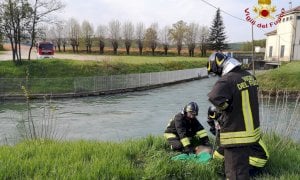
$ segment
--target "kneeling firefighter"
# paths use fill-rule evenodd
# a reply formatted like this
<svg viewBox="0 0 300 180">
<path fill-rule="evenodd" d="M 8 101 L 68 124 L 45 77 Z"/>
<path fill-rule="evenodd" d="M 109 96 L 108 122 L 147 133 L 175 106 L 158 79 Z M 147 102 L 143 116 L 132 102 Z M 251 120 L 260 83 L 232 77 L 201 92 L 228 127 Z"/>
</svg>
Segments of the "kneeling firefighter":
<svg viewBox="0 0 300 180">
<path fill-rule="evenodd" d="M 268 160 L 269 156 L 266 146 L 261 138 L 260 137 L 259 141 L 254 144 L 250 146 L 249 158 L 250 172 L 249 170 L 250 175 L 254 175 L 255 174 L 262 168 L 263 168 Z M 214 147 L 213 158 L 217 159 L 221 159 L 224 160 L 224 148 L 219 146 L 220 138 L 220 127 L 219 123 L 222 123 L 222 119 L 221 121 L 222 115 L 220 111 L 219 113 L 215 107 L 216 106 L 211 105 L 208 109 L 208 118 L 207 123 L 209 124 L 211 133 L 216 136 L 216 147 Z"/>
<path fill-rule="evenodd" d="M 209 145 L 209 141 L 208 136 L 206 131 L 197 119 L 196 117 L 198 114 L 199 109 L 197 104 L 194 102 L 190 102 L 190 103 L 186 105 L 180 113 L 176 114 L 174 118 L 171 119 L 164 133 L 164 137 L 166 138 L 172 150 L 177 151 L 181 151 L 185 153 L 193 153 L 195 152 L 195 148 L 199 145 Z"/>
</svg>

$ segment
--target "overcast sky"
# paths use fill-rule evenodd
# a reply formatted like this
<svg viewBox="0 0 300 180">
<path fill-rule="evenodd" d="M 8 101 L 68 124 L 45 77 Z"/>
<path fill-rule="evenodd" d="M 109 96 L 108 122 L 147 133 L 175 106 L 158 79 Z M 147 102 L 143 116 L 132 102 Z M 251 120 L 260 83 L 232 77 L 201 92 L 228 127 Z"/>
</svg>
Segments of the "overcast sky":
<svg viewBox="0 0 300 180">
<path fill-rule="evenodd" d="M 63 17 L 66 20 L 72 17 L 78 20 L 81 24 L 82 20 L 86 20 L 93 24 L 94 28 L 101 24 L 107 25 L 109 21 L 116 19 L 121 22 L 130 21 L 135 24 L 138 22 L 143 22 L 147 27 L 152 23 L 158 23 L 159 27 L 161 28 L 167 25 L 171 25 L 179 20 L 183 20 L 188 23 L 192 22 L 210 27 L 216 12 L 216 9 L 206 4 L 200 0 L 61 0 L 67 5 L 63 12 Z M 226 27 L 225 30 L 228 37 L 228 42 L 238 42 L 251 40 L 251 26 L 249 22 L 245 22 L 232 17 L 222 12 L 223 21 Z M 205 0 L 208 2 L 238 18 L 245 19 L 245 15 L 244 10 L 247 8 L 253 9 L 253 6 L 258 5 L 258 0 Z M 300 6 L 299 0 L 273 0 L 272 5 L 276 6 L 279 11 L 282 8 L 289 9 L 289 2 L 291 1 L 293 7 Z M 256 27 L 254 29 L 254 39 L 265 39 L 265 33 L 274 29 L 268 28 L 263 30 Z M 278 10 L 276 14 L 280 14 Z"/>
</svg>

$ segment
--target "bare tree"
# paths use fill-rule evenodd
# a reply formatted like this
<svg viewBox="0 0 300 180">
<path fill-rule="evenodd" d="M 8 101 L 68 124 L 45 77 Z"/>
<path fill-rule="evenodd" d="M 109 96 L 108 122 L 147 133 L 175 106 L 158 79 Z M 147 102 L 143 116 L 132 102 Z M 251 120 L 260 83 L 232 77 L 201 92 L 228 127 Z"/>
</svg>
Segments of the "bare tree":
<svg viewBox="0 0 300 180">
<path fill-rule="evenodd" d="M 187 28 L 187 29 L 185 37 L 186 43 L 188 47 L 189 55 L 190 57 L 194 57 L 194 51 L 196 46 L 196 42 L 198 37 L 199 27 L 199 25 L 194 23 L 190 23 L 188 27 Z"/>
<path fill-rule="evenodd" d="M 164 54 L 167 55 L 168 53 L 169 46 L 170 44 L 170 40 L 169 33 L 170 27 L 168 26 L 166 26 L 162 29 L 161 29 L 159 38 L 164 50 Z"/>
<path fill-rule="evenodd" d="M 63 22 L 62 36 L 62 40 L 63 52 L 66 52 L 66 47 L 68 43 L 69 30 L 67 24 L 67 22 Z"/>
<path fill-rule="evenodd" d="M 141 22 L 137 24 L 136 27 L 136 39 L 139 51 L 139 54 L 142 55 L 142 53 L 144 46 L 145 31 L 145 27 L 143 23 Z"/>
<path fill-rule="evenodd" d="M 26 32 L 29 28 L 31 14 L 32 14 L 33 10 L 30 5 L 28 1 L 16 0 L 5 0 L 0 2 L 0 30 L 9 40 L 11 45 L 13 60 L 13 62 L 17 64 L 21 63 L 22 60 L 21 55 L 21 43 L 22 39 L 26 33 Z"/>
<path fill-rule="evenodd" d="M 3 50 L 3 35 L 1 31 L 0 32 L 0 50 Z M 1 21 L 1 18 L 0 20 Z M 0 23 L 1 25 L 1 22 Z"/>
<path fill-rule="evenodd" d="M 175 43 L 176 43 L 177 47 L 177 51 L 179 56 L 180 56 L 182 48 L 184 38 L 187 28 L 187 23 L 181 20 L 176 23 L 172 25 L 172 27 L 169 32 L 170 34 L 170 36 Z"/>
<path fill-rule="evenodd" d="M 147 28 L 145 36 L 145 41 L 149 48 L 151 48 L 152 52 L 153 57 L 155 54 L 155 50 L 157 46 L 158 37 L 157 32 L 158 27 L 157 24 L 153 24 L 148 28 Z"/>
<path fill-rule="evenodd" d="M 203 26 L 198 29 L 200 29 L 199 32 L 199 36 L 200 46 L 201 54 L 202 58 L 204 56 L 206 56 L 206 52 L 209 44 L 209 28 L 207 26 Z"/>
<path fill-rule="evenodd" d="M 121 24 L 118 20 L 113 20 L 109 22 L 108 30 L 109 30 L 111 42 L 113 47 L 113 51 L 115 55 L 117 54 L 118 44 L 120 38 Z"/>
<path fill-rule="evenodd" d="M 86 48 L 87 53 L 91 53 L 92 42 L 94 34 L 94 30 L 92 25 L 89 22 L 85 20 L 86 21 L 83 21 L 81 28 L 82 36 L 84 40 Z"/>
<path fill-rule="evenodd" d="M 79 40 L 80 34 L 80 26 L 77 20 L 73 18 L 69 19 L 69 20 L 67 24 L 68 31 L 68 35 L 70 42 L 71 45 L 73 50 L 73 53 L 77 52 L 78 53 Z"/>
<path fill-rule="evenodd" d="M 28 60 L 30 60 L 31 53 L 33 46 L 35 43 L 38 26 L 41 23 L 49 23 L 57 21 L 55 19 L 55 18 L 50 17 L 51 13 L 53 13 L 64 8 L 64 4 L 61 3 L 60 0 L 34 0 L 32 6 L 33 11 L 32 11 L 30 27 L 29 33 L 31 37 L 31 44 L 28 55 Z"/>
<path fill-rule="evenodd" d="M 128 56 L 130 53 L 130 47 L 131 47 L 134 36 L 134 25 L 130 22 L 126 22 L 123 26 L 123 35 L 126 51 Z"/>
<path fill-rule="evenodd" d="M 55 25 L 50 28 L 49 34 L 48 38 L 49 37 L 55 45 L 55 47 L 57 47 L 59 52 L 61 52 L 61 46 L 63 45 L 63 41 L 64 37 L 63 28 L 64 26 L 62 22 L 58 23 L 55 24 Z"/>
<path fill-rule="evenodd" d="M 105 41 L 107 31 L 107 27 L 103 25 L 99 25 L 97 28 L 96 35 L 97 38 L 99 43 L 99 53 L 102 54 L 104 53 Z"/>
</svg>

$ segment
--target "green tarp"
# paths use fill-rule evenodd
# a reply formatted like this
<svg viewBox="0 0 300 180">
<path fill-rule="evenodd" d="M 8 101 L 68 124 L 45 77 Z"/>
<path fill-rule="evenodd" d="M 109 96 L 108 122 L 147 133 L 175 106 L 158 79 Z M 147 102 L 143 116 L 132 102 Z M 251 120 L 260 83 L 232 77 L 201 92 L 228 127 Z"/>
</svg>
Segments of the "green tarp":
<svg viewBox="0 0 300 180">
<path fill-rule="evenodd" d="M 195 154 L 180 154 L 173 157 L 170 159 L 175 160 L 190 161 L 199 163 L 203 164 L 207 164 L 208 162 L 212 157 L 210 153 L 206 152 L 202 152 L 197 155 Z"/>
</svg>

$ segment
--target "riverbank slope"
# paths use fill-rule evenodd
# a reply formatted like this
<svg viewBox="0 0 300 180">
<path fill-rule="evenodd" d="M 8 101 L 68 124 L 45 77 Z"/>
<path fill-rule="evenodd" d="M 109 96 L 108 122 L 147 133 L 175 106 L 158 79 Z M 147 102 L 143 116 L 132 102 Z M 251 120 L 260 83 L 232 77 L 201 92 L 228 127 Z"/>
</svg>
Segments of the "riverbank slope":
<svg viewBox="0 0 300 180">
<path fill-rule="evenodd" d="M 29 141 L 23 142 L 14 146 L 0 146 L 0 159 L 1 163 L 0 170 L 0 179 L 100 179 L 196 179 L 217 179 L 222 171 L 221 162 L 213 160 L 207 165 L 199 164 L 191 162 L 186 162 L 172 161 L 170 158 L 177 154 L 170 151 L 165 141 L 162 137 L 157 137 L 149 136 L 146 138 L 119 143 L 88 141 L 61 142 L 55 141 Z M 299 153 L 300 149 L 300 145 L 295 143 L 290 140 L 280 138 L 273 134 L 267 134 L 263 138 L 268 147 L 271 158 L 262 172 L 258 177 L 264 179 L 300 179 L 300 158 Z"/>
</svg>

